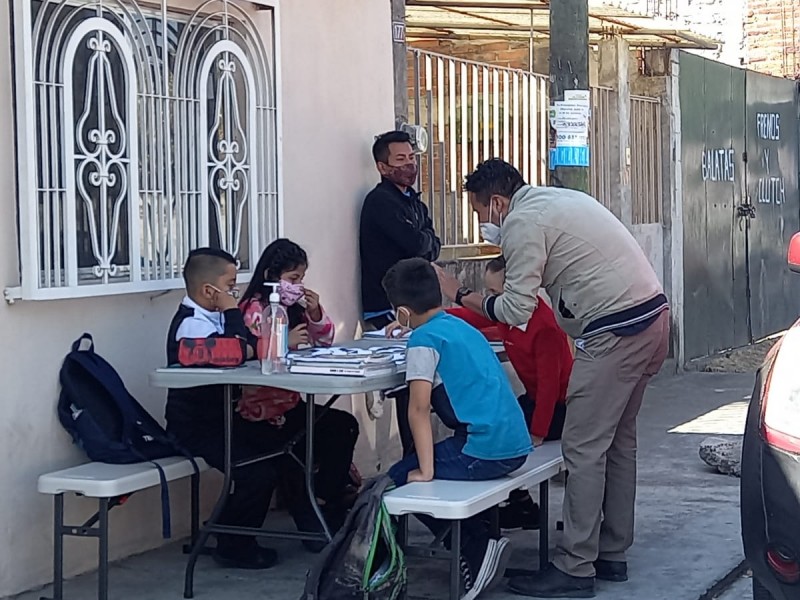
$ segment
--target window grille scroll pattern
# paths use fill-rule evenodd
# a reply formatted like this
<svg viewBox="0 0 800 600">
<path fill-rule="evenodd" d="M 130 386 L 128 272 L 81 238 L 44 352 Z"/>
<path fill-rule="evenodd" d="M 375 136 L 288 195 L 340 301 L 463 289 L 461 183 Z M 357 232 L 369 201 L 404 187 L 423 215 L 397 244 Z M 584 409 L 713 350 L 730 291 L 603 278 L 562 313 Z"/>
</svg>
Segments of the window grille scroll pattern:
<svg viewBox="0 0 800 600">
<path fill-rule="evenodd" d="M 79 4 L 69 0 L 47 0 L 30 3 L 30 72 L 25 80 L 34 104 L 18 133 L 33 149 L 36 167 L 19 170 L 28 180 L 31 198 L 20 198 L 20 209 L 30 211 L 27 222 L 36 225 L 36 231 L 20 231 L 20 236 L 37 236 L 36 257 L 24 256 L 27 246 L 22 244 L 23 279 L 36 278 L 34 297 L 65 297 L 179 287 L 182 264 L 191 249 L 205 244 L 223 248 L 235 255 L 245 273 L 253 266 L 261 248 L 278 234 L 278 139 L 273 44 L 264 42 L 273 36 L 274 19 L 254 21 L 252 8 L 225 0 L 209 0 L 190 14 L 145 8 L 126 0 L 95 0 Z"/>
</svg>

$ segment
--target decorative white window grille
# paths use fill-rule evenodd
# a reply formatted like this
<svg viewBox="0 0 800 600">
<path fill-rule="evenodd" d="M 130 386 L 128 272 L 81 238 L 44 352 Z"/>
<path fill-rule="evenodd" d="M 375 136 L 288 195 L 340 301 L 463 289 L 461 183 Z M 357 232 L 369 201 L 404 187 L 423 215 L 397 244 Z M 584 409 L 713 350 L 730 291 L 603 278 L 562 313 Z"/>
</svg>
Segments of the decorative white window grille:
<svg viewBox="0 0 800 600">
<path fill-rule="evenodd" d="M 243 279 L 248 278 L 262 248 L 279 234 L 279 121 L 277 113 L 276 8 L 267 0 L 254 4 L 220 0 L 193 3 L 193 8 L 128 0 L 25 0 L 17 14 L 15 26 L 20 235 L 22 298 L 52 299 L 169 289 L 182 286 L 181 268 L 190 249 L 208 245 L 226 249 L 238 259 Z"/>
</svg>

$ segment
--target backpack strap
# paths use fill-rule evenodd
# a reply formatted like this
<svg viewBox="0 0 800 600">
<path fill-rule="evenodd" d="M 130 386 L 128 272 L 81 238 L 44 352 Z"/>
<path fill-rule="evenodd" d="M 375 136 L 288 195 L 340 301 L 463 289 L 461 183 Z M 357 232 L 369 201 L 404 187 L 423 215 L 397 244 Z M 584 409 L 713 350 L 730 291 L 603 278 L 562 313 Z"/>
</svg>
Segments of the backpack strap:
<svg viewBox="0 0 800 600">
<path fill-rule="evenodd" d="M 165 474 L 161 465 L 154 460 L 148 461 L 157 468 L 161 482 L 162 525 L 162 535 L 164 539 L 171 539 L 171 515 L 168 483 Z M 178 442 L 173 435 L 168 434 L 170 442 L 178 453 L 185 457 L 191 464 L 195 475 L 199 476 L 200 472 L 199 467 L 193 455 Z"/>
<path fill-rule="evenodd" d="M 171 539 L 171 521 L 168 482 L 164 471 L 160 464 L 154 460 L 150 460 L 140 453 L 130 441 L 126 439 L 128 446 L 133 453 L 141 458 L 143 462 L 148 462 L 156 468 L 159 475 L 161 490 L 162 526 L 162 537 L 165 539 Z"/>
<path fill-rule="evenodd" d="M 73 352 L 87 352 L 94 353 L 94 345 L 93 338 L 91 334 L 86 332 L 73 343 L 71 348 Z"/>
<path fill-rule="evenodd" d="M 162 525 L 162 537 L 165 539 L 171 539 L 171 514 L 169 498 L 169 489 L 167 479 L 162 467 L 155 461 L 150 461 L 158 470 L 161 483 Z"/>
<path fill-rule="evenodd" d="M 177 453 L 189 460 L 193 468 L 195 475 L 200 475 L 200 469 L 196 462 L 194 455 L 185 448 L 171 432 L 167 431 L 167 436 L 169 444 L 175 449 Z"/>
</svg>

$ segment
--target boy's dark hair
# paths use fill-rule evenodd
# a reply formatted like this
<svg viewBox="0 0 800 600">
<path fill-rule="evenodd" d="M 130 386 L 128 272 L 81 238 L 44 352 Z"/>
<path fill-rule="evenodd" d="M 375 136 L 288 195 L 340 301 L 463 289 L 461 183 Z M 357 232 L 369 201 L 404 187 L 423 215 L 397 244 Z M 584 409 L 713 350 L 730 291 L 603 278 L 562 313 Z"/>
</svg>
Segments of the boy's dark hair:
<svg viewBox="0 0 800 600">
<path fill-rule="evenodd" d="M 501 159 L 493 158 L 483 162 L 470 174 L 465 179 L 465 189 L 469 192 L 474 193 L 477 200 L 481 205 L 488 206 L 491 195 L 499 195 L 510 199 L 525 183 L 523 177 L 515 167 Z"/>
<path fill-rule="evenodd" d="M 237 261 L 233 256 L 224 250 L 207 247 L 191 250 L 184 266 L 183 275 L 187 291 L 192 292 L 196 291 L 204 284 L 213 282 L 224 274 L 229 264 L 237 265 Z"/>
<path fill-rule="evenodd" d="M 488 262 L 486 267 L 486 271 L 493 273 L 497 273 L 506 269 L 506 262 L 504 256 L 501 255 L 492 259 Z"/>
<path fill-rule="evenodd" d="M 411 139 L 408 133 L 400 131 L 391 131 L 380 135 L 376 139 L 373 145 L 372 150 L 373 157 L 376 163 L 380 162 L 388 165 L 390 151 L 389 146 L 393 143 L 407 143 L 411 144 Z"/>
<path fill-rule="evenodd" d="M 272 289 L 264 286 L 266 282 L 274 283 L 279 281 L 283 273 L 290 271 L 301 266 L 308 266 L 308 259 L 307 254 L 297 243 L 285 238 L 279 238 L 268 245 L 264 250 L 256 266 L 249 284 L 241 298 L 240 304 L 255 298 L 265 298 Z M 287 308 L 291 328 L 301 323 L 305 311 L 301 305 L 295 304 Z"/>
<path fill-rule="evenodd" d="M 394 307 L 405 306 L 416 314 L 422 314 L 442 306 L 442 293 L 437 275 L 432 265 L 421 257 L 402 260 L 389 269 L 381 282 L 390 302 Z"/>
</svg>

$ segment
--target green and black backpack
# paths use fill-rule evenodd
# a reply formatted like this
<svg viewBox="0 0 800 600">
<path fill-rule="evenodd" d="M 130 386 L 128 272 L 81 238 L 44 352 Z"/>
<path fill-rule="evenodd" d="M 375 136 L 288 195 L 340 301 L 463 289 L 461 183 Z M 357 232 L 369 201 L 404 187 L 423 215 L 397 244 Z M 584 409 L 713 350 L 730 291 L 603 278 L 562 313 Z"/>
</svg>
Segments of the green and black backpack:
<svg viewBox="0 0 800 600">
<path fill-rule="evenodd" d="M 393 522 L 382 500 L 384 492 L 394 486 L 389 476 L 382 476 L 367 483 L 359 495 L 344 524 L 321 554 L 317 563 L 308 572 L 306 584 L 301 600 L 394 600 L 400 597 L 405 588 L 407 575 L 404 553 L 396 540 Z"/>
</svg>

